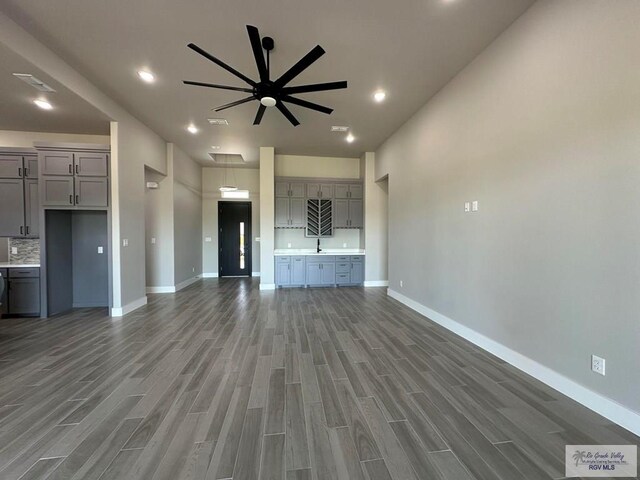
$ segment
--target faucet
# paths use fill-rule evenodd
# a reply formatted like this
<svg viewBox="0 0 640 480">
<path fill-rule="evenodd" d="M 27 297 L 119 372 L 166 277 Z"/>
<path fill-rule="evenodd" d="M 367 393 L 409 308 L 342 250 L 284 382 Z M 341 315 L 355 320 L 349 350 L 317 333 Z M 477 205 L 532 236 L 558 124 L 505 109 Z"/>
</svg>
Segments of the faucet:
<svg viewBox="0 0 640 480">
<path fill-rule="evenodd" d="M 319 253 L 323 250 L 320 247 L 320 238 L 318 238 L 317 241 L 317 253 Z"/>
</svg>

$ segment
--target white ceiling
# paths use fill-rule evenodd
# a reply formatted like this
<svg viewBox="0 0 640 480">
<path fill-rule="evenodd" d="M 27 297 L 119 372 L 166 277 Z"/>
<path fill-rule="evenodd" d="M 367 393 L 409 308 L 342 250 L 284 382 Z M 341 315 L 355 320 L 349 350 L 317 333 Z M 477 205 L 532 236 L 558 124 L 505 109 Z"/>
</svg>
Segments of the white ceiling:
<svg viewBox="0 0 640 480">
<path fill-rule="evenodd" d="M 3 0 L 0 8 L 168 141 L 174 142 L 202 164 L 210 164 L 210 145 L 222 146 L 216 153 L 241 154 L 248 162 L 257 160 L 259 146 L 276 146 L 277 153 L 355 157 L 378 146 L 532 4 L 534 0 L 342 0 L 261 0 L 226 1 L 220 0 L 114 0 L 89 2 L 85 0 Z M 328 52 L 290 85 L 345 80 L 349 81 L 349 89 L 298 96 L 336 109 L 330 116 L 292 105 L 291 109 L 302 124 L 294 128 L 276 109 L 268 109 L 260 126 L 251 125 L 259 104 L 252 102 L 215 114 L 211 108 L 242 98 L 246 94 L 181 85 L 183 79 L 244 86 L 240 80 L 185 47 L 192 41 L 250 77 L 258 78 L 245 27 L 248 23 L 258 27 L 262 36 L 274 36 L 277 45 L 271 56 L 272 76 L 280 75 L 318 43 Z M 347 144 L 343 134 L 330 133 L 330 125 L 349 125 L 357 141 Z M 154 85 L 143 84 L 135 75 L 141 66 L 152 70 L 158 79 Z M 209 126 L 205 119 L 210 116 L 228 118 L 230 127 Z M 388 92 L 384 104 L 373 103 L 371 94 L 380 87 Z M 196 136 L 184 129 L 191 121 L 201 128 Z M 1 80 L 0 98 L 10 92 L 7 82 Z"/>
</svg>

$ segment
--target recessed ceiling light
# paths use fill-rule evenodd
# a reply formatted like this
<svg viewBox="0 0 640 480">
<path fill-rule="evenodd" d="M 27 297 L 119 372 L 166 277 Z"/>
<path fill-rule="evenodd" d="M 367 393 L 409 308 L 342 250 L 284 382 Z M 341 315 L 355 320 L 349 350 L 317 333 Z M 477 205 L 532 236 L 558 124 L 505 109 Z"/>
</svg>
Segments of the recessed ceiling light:
<svg viewBox="0 0 640 480">
<path fill-rule="evenodd" d="M 355 141 L 355 137 L 351 134 L 348 134 L 346 138 L 346 141 L 349 143 L 353 143 Z"/>
<path fill-rule="evenodd" d="M 140 79 L 147 83 L 153 83 L 155 80 L 155 76 L 150 72 L 146 70 L 139 70 L 137 73 Z"/>
<path fill-rule="evenodd" d="M 385 92 L 381 90 L 374 93 L 374 100 L 379 103 L 384 101 L 386 97 L 386 92 Z"/>
<path fill-rule="evenodd" d="M 40 108 L 46 110 L 50 110 L 53 108 L 51 104 L 47 101 L 42 99 L 37 99 L 35 100 L 34 101 L 34 105 L 35 104 Z"/>
<path fill-rule="evenodd" d="M 199 129 L 193 124 L 190 124 L 187 128 L 187 129 L 190 133 L 194 134 L 198 133 Z"/>
</svg>

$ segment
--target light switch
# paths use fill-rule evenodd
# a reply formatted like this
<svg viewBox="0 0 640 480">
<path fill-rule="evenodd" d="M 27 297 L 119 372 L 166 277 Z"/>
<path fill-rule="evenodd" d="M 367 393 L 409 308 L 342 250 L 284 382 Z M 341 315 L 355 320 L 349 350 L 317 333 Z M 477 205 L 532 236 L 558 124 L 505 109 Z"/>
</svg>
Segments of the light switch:
<svg viewBox="0 0 640 480">
<path fill-rule="evenodd" d="M 122 242 L 123 247 L 127 247 L 129 243 L 128 240 L 129 239 L 123 239 Z"/>
<path fill-rule="evenodd" d="M 255 241 L 258 242 L 260 242 L 260 237 L 255 237 Z"/>
<path fill-rule="evenodd" d="M 205 242 L 212 242 L 212 237 L 208 236 L 209 237 L 205 237 Z"/>
<path fill-rule="evenodd" d="M 478 201 L 473 201 L 472 204 L 472 210 L 473 212 L 477 212 L 479 207 L 478 206 Z"/>
<path fill-rule="evenodd" d="M 104 253 L 103 248 L 103 246 L 98 246 L 98 250 L 97 248 L 98 254 L 102 254 Z"/>
<path fill-rule="evenodd" d="M 466 212 L 470 212 L 471 208 L 470 202 L 465 202 L 464 207 L 464 211 Z"/>
<path fill-rule="evenodd" d="M 156 244 L 156 239 L 155 237 L 151 237 L 151 244 Z"/>
</svg>

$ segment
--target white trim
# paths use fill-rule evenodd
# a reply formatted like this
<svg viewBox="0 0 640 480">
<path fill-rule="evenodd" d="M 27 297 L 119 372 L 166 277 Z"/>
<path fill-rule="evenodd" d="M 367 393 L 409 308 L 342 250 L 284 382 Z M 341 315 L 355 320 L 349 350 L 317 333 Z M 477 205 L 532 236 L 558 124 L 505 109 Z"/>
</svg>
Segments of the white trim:
<svg viewBox="0 0 640 480">
<path fill-rule="evenodd" d="M 276 289 L 276 285 L 274 284 L 270 284 L 260 283 L 259 288 L 261 290 L 274 290 Z"/>
<path fill-rule="evenodd" d="M 147 304 L 147 298 L 148 297 L 144 296 L 120 308 L 115 307 L 111 308 L 111 317 L 122 317 L 135 310 Z"/>
<path fill-rule="evenodd" d="M 442 326 L 491 353 L 549 386 L 633 433 L 640 436 L 640 414 L 598 393 L 593 391 L 555 371 L 443 315 L 389 288 L 386 294 Z"/>
<path fill-rule="evenodd" d="M 260 277 L 261 275 L 261 273 L 259 272 L 252 272 L 251 276 L 254 277 Z"/>
<path fill-rule="evenodd" d="M 203 278 L 218 278 L 218 273 L 204 273 L 200 276 Z"/>
<path fill-rule="evenodd" d="M 157 294 L 168 293 L 172 293 L 176 292 L 176 288 L 173 286 L 153 286 L 151 287 L 146 287 L 146 293 Z"/>
<path fill-rule="evenodd" d="M 388 280 L 374 280 L 372 281 L 365 281 L 364 283 L 364 287 L 388 287 L 389 283 Z"/>
<path fill-rule="evenodd" d="M 193 277 L 186 280 L 177 284 L 175 288 L 176 293 L 177 292 L 191 285 L 200 279 L 200 275 Z"/>
</svg>

